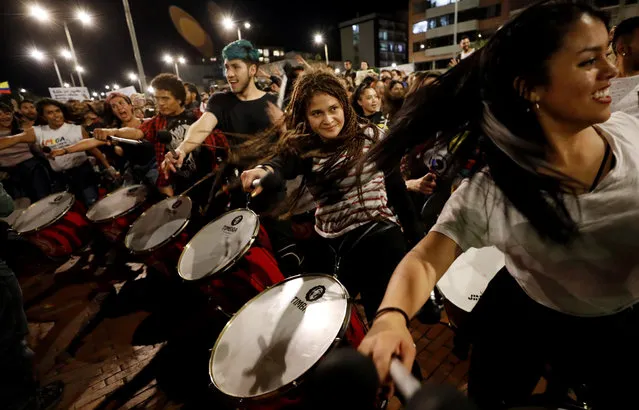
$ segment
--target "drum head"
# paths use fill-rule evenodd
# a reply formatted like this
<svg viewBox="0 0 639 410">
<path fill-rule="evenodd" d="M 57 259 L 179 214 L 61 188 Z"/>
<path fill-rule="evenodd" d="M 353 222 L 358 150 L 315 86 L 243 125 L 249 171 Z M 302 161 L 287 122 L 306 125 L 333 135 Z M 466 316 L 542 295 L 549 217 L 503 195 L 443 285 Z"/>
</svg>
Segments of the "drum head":
<svg viewBox="0 0 639 410">
<path fill-rule="evenodd" d="M 147 188 L 143 185 L 131 185 L 133 186 L 123 187 L 112 192 L 94 204 L 88 211 L 86 215 L 89 220 L 95 223 L 105 222 L 116 218 L 126 214 L 132 211 L 140 205 L 146 200 L 148 193 Z"/>
<path fill-rule="evenodd" d="M 303 275 L 289 278 L 264 291 L 248 302 L 230 320 L 218 338 L 212 352 L 209 367 L 211 380 L 218 390 L 231 397 L 243 399 L 257 399 L 285 389 L 303 376 L 324 356 L 338 338 L 343 336 L 350 320 L 350 308 L 348 293 L 338 280 L 328 275 Z"/>
<path fill-rule="evenodd" d="M 178 262 L 178 272 L 181 277 L 187 280 L 197 280 L 209 275 L 223 271 L 231 266 L 249 250 L 259 231 L 259 220 L 257 215 L 249 209 L 237 209 L 224 214 L 201 229 L 185 247 Z"/>
<path fill-rule="evenodd" d="M 188 223 L 191 213 L 192 203 L 189 197 L 183 196 L 178 196 L 165 199 L 146 210 L 132 225 L 125 238 L 125 246 L 130 250 L 134 252 L 150 252 L 160 247 L 181 233 Z"/>
<path fill-rule="evenodd" d="M 60 192 L 44 198 L 25 209 L 16 220 L 13 226 L 14 230 L 21 234 L 25 234 L 45 228 L 58 220 L 66 214 L 71 208 L 75 201 L 75 196 L 68 192 Z"/>
<path fill-rule="evenodd" d="M 467 312 L 472 311 L 479 298 L 495 275 L 505 265 L 505 258 L 503 253 L 494 247 L 488 247 L 479 249 L 472 248 L 460 255 L 437 283 L 437 287 L 445 298 L 458 307 Z"/>
</svg>

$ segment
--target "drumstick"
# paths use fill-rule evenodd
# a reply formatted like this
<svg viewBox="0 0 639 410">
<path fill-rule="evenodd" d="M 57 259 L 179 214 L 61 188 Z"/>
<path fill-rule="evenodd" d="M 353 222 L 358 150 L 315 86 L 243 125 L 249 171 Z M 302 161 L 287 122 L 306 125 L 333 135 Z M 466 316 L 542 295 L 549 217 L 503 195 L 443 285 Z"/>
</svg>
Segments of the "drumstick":
<svg viewBox="0 0 639 410">
<path fill-rule="evenodd" d="M 187 195 L 187 193 L 194 189 L 197 186 L 203 182 L 210 178 L 216 174 L 215 172 L 211 172 L 209 173 L 196 182 L 190 187 L 180 194 L 180 195 L 185 196 Z"/>
<path fill-rule="evenodd" d="M 201 143 L 189 141 L 186 141 L 186 140 L 182 142 L 184 143 L 196 145 L 218 149 L 222 149 L 225 150 L 229 149 L 229 147 L 217 146 L 210 144 Z"/>
</svg>

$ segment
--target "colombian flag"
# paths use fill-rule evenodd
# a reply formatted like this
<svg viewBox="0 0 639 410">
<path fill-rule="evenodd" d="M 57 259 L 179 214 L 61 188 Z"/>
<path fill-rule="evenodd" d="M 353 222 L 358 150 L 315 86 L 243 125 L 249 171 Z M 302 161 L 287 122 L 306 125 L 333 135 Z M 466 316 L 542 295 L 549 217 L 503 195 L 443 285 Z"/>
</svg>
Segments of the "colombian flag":
<svg viewBox="0 0 639 410">
<path fill-rule="evenodd" d="M 4 81 L 6 82 L 0 82 L 0 94 L 11 94 L 11 92 L 8 81 Z"/>
</svg>

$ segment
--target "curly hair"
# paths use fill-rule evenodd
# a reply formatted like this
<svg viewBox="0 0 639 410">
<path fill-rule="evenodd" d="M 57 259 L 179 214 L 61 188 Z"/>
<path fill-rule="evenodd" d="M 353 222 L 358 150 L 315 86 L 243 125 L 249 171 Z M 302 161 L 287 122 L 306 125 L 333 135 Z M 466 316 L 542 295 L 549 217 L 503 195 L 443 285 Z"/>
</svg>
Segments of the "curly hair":
<svg viewBox="0 0 639 410">
<path fill-rule="evenodd" d="M 355 186 L 340 186 L 353 168 L 358 169 L 360 175 L 363 168 L 362 161 L 366 141 L 375 142 L 379 139 L 379 129 L 358 116 L 350 104 L 346 91 L 335 74 L 325 69 L 309 69 L 297 81 L 292 92 L 290 102 L 286 109 L 283 117 L 271 128 L 259 136 L 241 144 L 237 151 L 247 166 L 266 162 L 276 156 L 295 156 L 303 159 L 314 158 L 324 158 L 321 172 L 314 174 L 312 183 L 316 193 L 320 193 L 322 201 L 335 202 Z M 311 130 L 307 117 L 307 110 L 312 98 L 318 94 L 328 94 L 338 100 L 344 112 L 344 124 L 337 138 L 329 140 L 323 139 Z M 306 182 L 305 180 L 299 192 L 303 192 Z M 291 207 L 293 209 L 299 198 L 296 198 Z M 359 191 L 360 180 L 355 183 Z"/>
</svg>

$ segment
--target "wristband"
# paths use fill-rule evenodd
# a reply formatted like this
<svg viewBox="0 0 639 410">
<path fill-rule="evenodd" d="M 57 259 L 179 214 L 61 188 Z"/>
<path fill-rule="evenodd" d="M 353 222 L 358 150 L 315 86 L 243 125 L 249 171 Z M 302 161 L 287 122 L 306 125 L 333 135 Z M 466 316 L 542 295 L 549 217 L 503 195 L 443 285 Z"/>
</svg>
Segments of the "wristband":
<svg viewBox="0 0 639 410">
<path fill-rule="evenodd" d="M 408 314 L 403 310 L 399 308 L 395 307 L 386 307 L 377 311 L 377 312 L 373 321 L 385 313 L 392 312 L 396 312 L 401 314 L 404 318 L 406 322 L 406 326 L 408 329 L 410 322 L 410 320 Z"/>
</svg>

